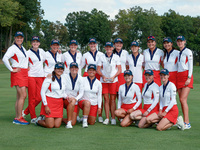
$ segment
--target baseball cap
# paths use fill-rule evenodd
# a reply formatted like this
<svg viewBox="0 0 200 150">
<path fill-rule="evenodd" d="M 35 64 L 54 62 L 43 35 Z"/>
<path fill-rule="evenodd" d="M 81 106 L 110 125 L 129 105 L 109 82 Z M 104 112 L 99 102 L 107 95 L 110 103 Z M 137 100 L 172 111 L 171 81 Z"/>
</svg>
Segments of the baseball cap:
<svg viewBox="0 0 200 150">
<path fill-rule="evenodd" d="M 70 68 L 72 68 L 74 66 L 78 68 L 78 64 L 76 62 L 72 62 L 71 64 L 70 62 Z"/>
<path fill-rule="evenodd" d="M 96 69 L 96 65 L 94 64 L 89 64 L 88 66 L 88 70 L 91 69 L 97 70 Z"/>
<path fill-rule="evenodd" d="M 178 35 L 177 40 L 185 41 L 185 37 L 183 36 L 179 36 Z"/>
<path fill-rule="evenodd" d="M 167 37 L 163 39 L 163 43 L 166 42 L 171 42 L 172 44 L 172 41 L 170 37 Z"/>
<path fill-rule="evenodd" d="M 60 62 L 57 62 L 55 65 L 55 69 L 59 69 L 60 68 L 64 69 L 64 63 Z"/>
<path fill-rule="evenodd" d="M 120 38 L 116 38 L 114 41 L 114 43 L 120 42 L 123 43 L 123 40 Z"/>
<path fill-rule="evenodd" d="M 127 75 L 133 75 L 131 70 L 125 70 L 124 72 L 124 76 Z"/>
<path fill-rule="evenodd" d="M 147 39 L 147 41 L 151 40 L 155 41 L 155 37 L 153 36 L 149 36 Z"/>
<path fill-rule="evenodd" d="M 131 46 L 139 46 L 139 43 L 137 41 L 133 41 L 131 44 Z"/>
<path fill-rule="evenodd" d="M 90 38 L 89 41 L 89 43 L 93 43 L 91 42 L 96 43 L 96 39 L 94 38 Z"/>
<path fill-rule="evenodd" d="M 145 71 L 145 74 L 153 75 L 154 74 L 152 70 L 150 69 L 149 69 Z"/>
<path fill-rule="evenodd" d="M 33 36 L 32 39 L 32 41 L 37 40 L 39 43 L 40 41 L 40 40 L 38 36 Z"/>
<path fill-rule="evenodd" d="M 56 44 L 60 45 L 59 41 L 57 40 L 52 40 L 51 43 L 51 45 Z"/>
<path fill-rule="evenodd" d="M 20 36 L 24 37 L 24 36 L 23 32 L 19 31 L 18 30 L 15 34 L 15 37 Z"/>
<path fill-rule="evenodd" d="M 108 46 L 109 46 L 113 47 L 113 43 L 111 42 L 106 42 L 105 47 Z"/>
<path fill-rule="evenodd" d="M 78 45 L 78 44 L 77 40 L 71 40 L 69 45 L 74 44 Z"/>
<path fill-rule="evenodd" d="M 169 71 L 166 69 L 162 69 L 160 72 L 160 74 L 169 75 Z"/>
</svg>

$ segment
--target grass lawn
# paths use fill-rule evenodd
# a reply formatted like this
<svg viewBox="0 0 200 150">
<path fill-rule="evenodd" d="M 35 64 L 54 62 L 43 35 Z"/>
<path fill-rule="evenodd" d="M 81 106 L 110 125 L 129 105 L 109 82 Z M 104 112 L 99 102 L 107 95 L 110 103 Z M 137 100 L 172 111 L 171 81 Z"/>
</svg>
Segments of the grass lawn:
<svg viewBox="0 0 200 150">
<path fill-rule="evenodd" d="M 82 124 L 77 123 L 72 129 L 66 129 L 64 124 L 58 129 L 48 129 L 41 127 L 36 126 L 32 124 L 26 126 L 11 124 L 15 116 L 15 112 L 14 108 L 15 102 L 16 92 L 15 88 L 10 88 L 10 73 L 4 65 L 0 64 L 0 150 L 4 150 L 11 149 L 19 150 L 28 149 L 32 150 L 45 149 L 71 149 L 69 150 L 78 149 L 84 150 L 86 149 L 93 150 L 112 149 L 116 150 L 143 149 L 141 150 L 149 149 L 156 149 L 169 150 L 167 149 L 193 150 L 200 149 L 200 128 L 197 127 L 200 125 L 199 113 L 200 115 L 200 100 L 199 96 L 200 84 L 200 67 L 194 67 L 194 89 L 190 92 L 188 100 L 190 111 L 190 120 L 192 127 L 190 130 L 185 130 L 183 131 L 179 130 L 175 127 L 173 127 L 169 130 L 160 132 L 156 131 L 155 127 L 150 128 L 146 129 L 140 129 L 134 126 L 124 128 L 120 127 L 118 121 L 116 126 L 108 125 L 107 126 L 100 123 L 96 123 L 96 124 L 87 128 L 82 128 Z M 40 110 L 40 106 L 38 106 L 36 110 L 38 115 Z M 26 98 L 26 100 L 24 108 L 27 107 L 28 101 Z M 182 116 L 179 102 L 178 102 L 179 111 Z M 26 119 L 30 122 L 30 116 L 28 115 Z"/>
</svg>

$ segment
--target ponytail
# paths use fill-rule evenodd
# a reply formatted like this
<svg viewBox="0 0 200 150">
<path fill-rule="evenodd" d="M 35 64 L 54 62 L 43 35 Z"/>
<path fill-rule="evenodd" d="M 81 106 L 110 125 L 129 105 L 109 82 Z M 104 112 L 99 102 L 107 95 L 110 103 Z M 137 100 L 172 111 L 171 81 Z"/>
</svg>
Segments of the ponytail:
<svg viewBox="0 0 200 150">
<path fill-rule="evenodd" d="M 55 75 L 56 75 L 54 70 L 52 73 L 52 81 L 55 81 Z"/>
</svg>

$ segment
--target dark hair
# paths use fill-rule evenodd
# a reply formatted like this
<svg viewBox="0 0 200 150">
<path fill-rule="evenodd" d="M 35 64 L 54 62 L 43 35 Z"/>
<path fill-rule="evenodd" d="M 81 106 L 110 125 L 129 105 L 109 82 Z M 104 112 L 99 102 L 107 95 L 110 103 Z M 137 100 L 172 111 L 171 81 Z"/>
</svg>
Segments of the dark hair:
<svg viewBox="0 0 200 150">
<path fill-rule="evenodd" d="M 114 48 L 113 53 L 114 54 L 116 54 L 116 48 Z"/>
<path fill-rule="evenodd" d="M 56 75 L 54 70 L 52 73 L 52 81 L 55 81 L 55 75 Z"/>
<path fill-rule="evenodd" d="M 167 51 L 164 47 L 163 45 L 163 48 L 164 54 L 163 61 L 165 59 Z M 176 48 L 172 46 L 172 50 L 178 50 Z"/>
</svg>

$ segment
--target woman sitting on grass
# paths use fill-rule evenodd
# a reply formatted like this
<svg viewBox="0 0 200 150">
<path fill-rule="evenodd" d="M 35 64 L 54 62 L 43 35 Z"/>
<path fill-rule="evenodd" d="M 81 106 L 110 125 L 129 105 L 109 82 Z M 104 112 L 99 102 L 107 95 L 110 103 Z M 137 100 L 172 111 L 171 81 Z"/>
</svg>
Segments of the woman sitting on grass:
<svg viewBox="0 0 200 150">
<path fill-rule="evenodd" d="M 52 76 L 50 73 L 44 81 L 42 86 L 41 93 L 42 101 L 44 105 L 45 109 L 45 120 L 37 120 L 36 124 L 38 124 L 42 126 L 47 128 L 51 128 L 56 127 L 54 128 L 59 128 L 62 122 L 63 114 L 63 101 L 66 85 L 66 83 L 62 75 L 64 70 L 64 64 L 59 62 L 57 63 L 56 64 L 54 70 L 52 73 Z"/>
</svg>

